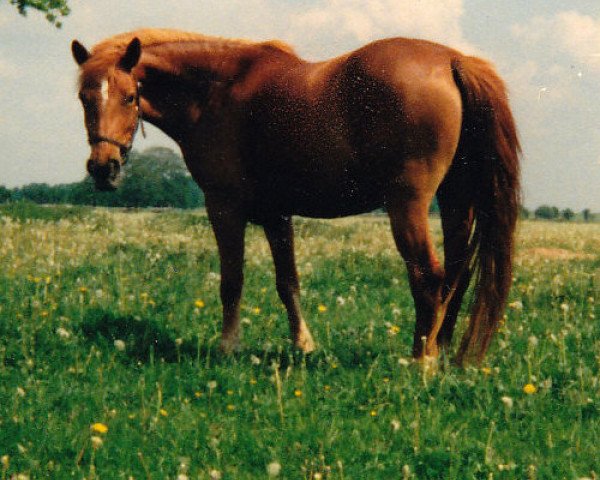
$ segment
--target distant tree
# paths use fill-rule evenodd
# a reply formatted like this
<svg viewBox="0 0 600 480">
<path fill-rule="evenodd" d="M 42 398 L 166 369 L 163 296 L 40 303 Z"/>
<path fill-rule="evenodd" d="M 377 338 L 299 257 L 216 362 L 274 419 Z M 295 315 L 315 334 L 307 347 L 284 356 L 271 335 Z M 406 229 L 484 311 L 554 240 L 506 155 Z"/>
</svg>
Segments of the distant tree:
<svg viewBox="0 0 600 480">
<path fill-rule="evenodd" d="M 534 213 L 535 218 L 540 219 L 557 219 L 559 216 L 559 211 L 557 207 L 553 206 L 546 205 L 542 205 L 535 210 Z"/>
<path fill-rule="evenodd" d="M 567 221 L 568 221 L 572 220 L 575 216 L 575 214 L 573 210 L 569 208 L 565 209 L 561 212 L 561 214 L 562 218 Z"/>
<path fill-rule="evenodd" d="M 588 222 L 592 220 L 592 216 L 593 217 L 589 208 L 587 208 L 582 211 L 582 215 L 585 222 Z"/>
<path fill-rule="evenodd" d="M 55 26 L 59 28 L 62 26 L 61 18 L 67 16 L 70 12 L 67 0 L 9 0 L 10 4 L 15 5 L 21 15 L 26 16 L 29 9 L 37 10 L 45 14 L 46 19 Z"/>
<path fill-rule="evenodd" d="M 5 203 L 11 200 L 11 191 L 5 187 L 1 185 L 0 186 L 0 203 Z"/>
</svg>

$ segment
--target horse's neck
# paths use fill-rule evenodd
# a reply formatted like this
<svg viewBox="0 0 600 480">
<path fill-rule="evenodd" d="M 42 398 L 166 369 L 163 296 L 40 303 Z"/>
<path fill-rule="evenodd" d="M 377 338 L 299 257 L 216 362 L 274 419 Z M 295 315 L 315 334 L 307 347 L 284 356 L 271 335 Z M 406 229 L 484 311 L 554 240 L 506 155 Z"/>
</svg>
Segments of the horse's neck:
<svg viewBox="0 0 600 480">
<path fill-rule="evenodd" d="M 194 110 L 203 108 L 201 90 L 205 87 L 207 95 L 211 84 L 215 82 L 233 82 L 261 52 L 258 44 L 221 41 L 203 41 L 178 44 L 174 43 L 149 47 L 142 58 L 138 73 L 143 84 L 142 96 L 145 100 L 143 112 L 144 118 L 154 124 L 177 141 L 177 136 L 182 134 L 182 128 L 194 121 L 190 116 Z"/>
</svg>

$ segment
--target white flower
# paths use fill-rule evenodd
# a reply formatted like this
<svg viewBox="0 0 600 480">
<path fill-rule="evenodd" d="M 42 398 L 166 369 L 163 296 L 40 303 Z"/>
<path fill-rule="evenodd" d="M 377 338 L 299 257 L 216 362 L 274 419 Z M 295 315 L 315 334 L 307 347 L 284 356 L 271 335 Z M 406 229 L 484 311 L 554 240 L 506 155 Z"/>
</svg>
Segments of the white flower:
<svg viewBox="0 0 600 480">
<path fill-rule="evenodd" d="M 269 477 L 276 477 L 280 474 L 281 470 L 281 464 L 278 462 L 272 462 L 268 464 L 267 468 L 267 472 Z"/>
<path fill-rule="evenodd" d="M 250 360 L 253 365 L 260 365 L 261 361 L 262 360 L 258 357 L 252 354 L 251 356 L 250 354 Z"/>
<path fill-rule="evenodd" d="M 560 307 L 564 314 L 568 313 L 570 308 L 568 304 L 566 303 L 562 303 L 560 306 Z"/>
<path fill-rule="evenodd" d="M 406 367 L 406 366 L 410 365 L 410 361 L 404 358 L 400 358 L 398 361 L 398 363 L 402 366 Z"/>
<path fill-rule="evenodd" d="M 113 341 L 113 343 L 116 350 L 123 352 L 126 348 L 126 344 L 123 340 L 117 339 Z"/>
<path fill-rule="evenodd" d="M 510 409 L 513 407 L 513 403 L 514 403 L 512 398 L 507 396 L 503 396 L 502 398 L 501 396 L 501 400 L 505 406 L 509 409 Z"/>
<path fill-rule="evenodd" d="M 219 471 L 215 469 L 213 469 L 209 471 L 209 478 L 212 480 L 221 480 L 222 476 L 222 473 Z"/>
<path fill-rule="evenodd" d="M 391 421 L 391 423 L 392 431 L 397 432 L 400 428 L 401 424 L 400 423 L 397 419 L 395 419 Z"/>
<path fill-rule="evenodd" d="M 336 299 L 336 301 L 337 305 L 342 306 L 344 306 L 345 302 L 345 300 L 342 296 L 338 296 Z"/>
<path fill-rule="evenodd" d="M 58 334 L 60 338 L 65 339 L 66 339 L 70 338 L 71 334 L 69 331 L 62 327 L 58 327 L 56 330 L 57 335 Z"/>
</svg>

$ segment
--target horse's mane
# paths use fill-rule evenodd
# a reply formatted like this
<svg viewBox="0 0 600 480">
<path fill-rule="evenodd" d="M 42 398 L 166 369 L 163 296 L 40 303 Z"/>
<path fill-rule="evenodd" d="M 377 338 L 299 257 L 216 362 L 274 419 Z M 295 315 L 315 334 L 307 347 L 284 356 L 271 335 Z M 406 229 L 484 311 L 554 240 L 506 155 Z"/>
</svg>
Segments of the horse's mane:
<svg viewBox="0 0 600 480">
<path fill-rule="evenodd" d="M 171 29 L 157 29 L 145 28 L 112 36 L 96 44 L 91 50 L 91 58 L 83 66 L 82 75 L 102 72 L 114 65 L 124 53 L 127 46 L 133 38 L 138 38 L 141 42 L 142 48 L 155 46 L 168 43 L 181 44 L 198 44 L 199 48 L 214 49 L 225 49 L 231 47 L 250 46 L 254 45 L 271 48 L 295 55 L 293 48 L 284 42 L 276 40 L 272 40 L 264 42 L 256 42 L 239 39 L 230 39 Z"/>
</svg>

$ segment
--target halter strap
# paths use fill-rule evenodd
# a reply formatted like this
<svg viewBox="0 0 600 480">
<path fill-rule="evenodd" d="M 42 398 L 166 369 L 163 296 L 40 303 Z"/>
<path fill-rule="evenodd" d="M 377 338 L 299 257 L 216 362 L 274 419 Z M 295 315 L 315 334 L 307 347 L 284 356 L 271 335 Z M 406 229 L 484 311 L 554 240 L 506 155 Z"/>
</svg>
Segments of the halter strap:
<svg viewBox="0 0 600 480">
<path fill-rule="evenodd" d="M 140 85 L 137 81 L 136 100 L 137 118 L 135 128 L 131 137 L 130 141 L 126 144 L 112 138 L 97 134 L 89 135 L 88 142 L 91 146 L 100 143 L 108 143 L 116 146 L 120 149 L 122 157 L 125 161 L 133 146 L 134 139 L 138 129 L 140 129 L 144 138 L 146 138 L 146 135 L 140 105 L 140 93 L 139 95 Z"/>
</svg>

